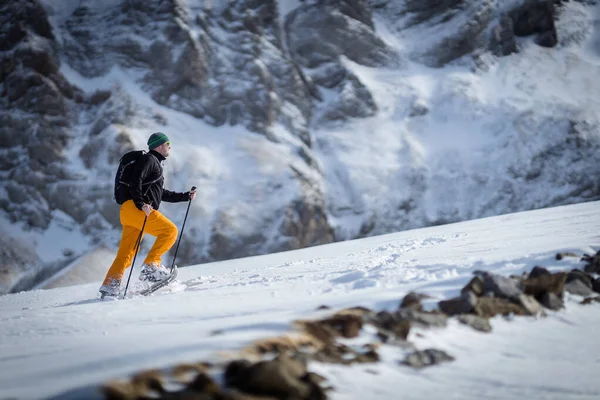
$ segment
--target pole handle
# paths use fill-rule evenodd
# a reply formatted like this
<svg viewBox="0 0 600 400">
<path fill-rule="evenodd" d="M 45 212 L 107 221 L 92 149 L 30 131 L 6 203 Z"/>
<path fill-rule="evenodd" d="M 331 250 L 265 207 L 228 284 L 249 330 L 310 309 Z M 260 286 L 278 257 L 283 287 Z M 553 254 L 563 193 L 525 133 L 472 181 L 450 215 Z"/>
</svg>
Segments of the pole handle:
<svg viewBox="0 0 600 400">
<path fill-rule="evenodd" d="M 174 254 L 170 271 L 172 272 L 175 265 L 175 262 L 179 246 L 182 236 L 185 225 L 188 215 L 191 203 L 191 197 L 188 201 L 188 204 L 182 227 L 179 234 L 179 239 L 178 239 Z M 196 190 L 196 186 L 192 186 L 191 191 L 192 191 Z"/>
</svg>

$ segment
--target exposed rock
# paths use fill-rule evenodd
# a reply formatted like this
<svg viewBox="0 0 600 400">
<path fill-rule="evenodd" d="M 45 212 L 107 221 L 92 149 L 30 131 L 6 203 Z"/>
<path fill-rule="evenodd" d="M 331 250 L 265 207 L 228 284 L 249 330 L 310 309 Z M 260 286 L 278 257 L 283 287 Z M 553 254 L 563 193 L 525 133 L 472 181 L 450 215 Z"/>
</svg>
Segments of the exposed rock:
<svg viewBox="0 0 600 400">
<path fill-rule="evenodd" d="M 464 287 L 461 290 L 461 294 L 465 294 L 466 293 L 471 292 L 477 296 L 483 296 L 484 294 L 484 285 L 483 280 L 476 276 L 476 277 L 472 278 L 470 282 Z"/>
<path fill-rule="evenodd" d="M 380 338 L 386 342 L 390 334 L 402 340 L 406 340 L 410 331 L 411 325 L 409 320 L 402 318 L 401 319 L 397 313 L 392 313 L 385 311 L 381 311 L 368 321 L 380 329 Z"/>
<path fill-rule="evenodd" d="M 476 315 L 468 314 L 462 314 L 457 317 L 458 321 L 466 325 L 470 326 L 474 329 L 478 331 L 485 332 L 492 332 L 492 327 L 488 319 Z"/>
<path fill-rule="evenodd" d="M 374 33 L 371 12 L 364 1 L 354 1 L 353 7 L 349 7 L 347 2 L 343 1 L 326 0 L 304 5 L 291 12 L 286 19 L 286 27 L 291 55 L 300 65 L 310 68 L 314 68 L 326 62 L 337 61 L 340 55 L 344 55 L 353 61 L 363 65 L 372 66 L 380 66 L 394 59 L 394 52 Z"/>
<path fill-rule="evenodd" d="M 380 66 L 396 61 L 396 54 L 374 33 L 370 10 L 363 1 L 341 2 L 327 0 L 302 5 L 288 15 L 285 23 L 286 35 L 291 57 L 299 65 L 305 68 L 305 72 L 315 84 L 334 90 L 337 94 L 335 98 L 331 98 L 323 105 L 322 110 L 315 118 L 317 123 L 325 123 L 343 120 L 352 117 L 365 117 L 374 115 L 377 107 L 371 94 L 359 79 L 342 65 L 340 57 L 344 56 L 357 63 L 369 66 Z M 319 39 L 326 37 L 326 41 Z"/>
<path fill-rule="evenodd" d="M 556 254 L 555 258 L 560 261 L 566 257 L 571 257 L 576 258 L 580 257 L 576 254 L 571 252 L 562 252 Z"/>
<path fill-rule="evenodd" d="M 600 274 L 600 251 L 598 251 L 595 255 L 591 256 L 587 254 L 583 254 L 582 261 L 585 262 L 584 271 L 589 273 L 593 273 Z"/>
<path fill-rule="evenodd" d="M 450 316 L 458 314 L 467 314 L 472 312 L 475 307 L 477 303 L 477 296 L 473 293 L 467 290 L 467 292 L 458 297 L 452 299 L 440 301 L 438 304 L 441 311 Z"/>
<path fill-rule="evenodd" d="M 357 363 L 370 363 L 377 362 L 381 359 L 373 346 L 367 346 L 362 349 L 363 351 L 356 350 L 344 344 L 337 343 L 333 345 L 325 347 L 321 351 L 314 353 L 306 354 L 310 359 L 319 362 L 332 363 L 336 364 L 349 365 Z"/>
<path fill-rule="evenodd" d="M 489 47 L 493 54 L 497 56 L 506 56 L 510 54 L 515 53 L 518 51 L 514 33 L 513 22 L 508 16 L 505 15 L 500 17 L 499 21 L 495 27 L 493 27 L 490 36 L 490 40 Z"/>
<path fill-rule="evenodd" d="M 531 315 L 535 316 L 543 313 L 542 307 L 540 303 L 533 297 L 525 294 L 520 294 L 517 300 L 517 304 L 521 306 L 527 315 Z"/>
<path fill-rule="evenodd" d="M 323 326 L 334 331 L 338 335 L 347 338 L 352 338 L 357 337 L 362 327 L 362 316 L 352 313 L 339 312 L 330 317 L 317 321 Z"/>
<path fill-rule="evenodd" d="M 567 278 L 567 274 L 563 272 L 559 272 L 550 275 L 542 274 L 532 278 L 531 276 L 524 281 L 524 293 L 534 296 L 538 301 L 542 299 L 546 292 L 555 294 L 558 298 L 562 298 L 564 291 L 564 286 Z"/>
<path fill-rule="evenodd" d="M 540 266 L 535 266 L 528 275 L 528 278 L 536 278 L 544 275 L 549 276 L 553 274 L 545 268 Z"/>
<path fill-rule="evenodd" d="M 592 290 L 595 292 L 600 293 L 600 278 L 597 278 L 593 281 Z"/>
<path fill-rule="evenodd" d="M 585 296 L 589 296 L 593 294 L 593 292 L 590 287 L 580 280 L 577 279 L 565 284 L 564 289 L 569 293 L 574 295 Z"/>
<path fill-rule="evenodd" d="M 561 297 L 560 297 L 556 294 L 552 292 L 544 292 L 544 293 L 541 298 L 541 304 L 545 307 L 551 310 L 557 311 L 563 308 L 564 308 L 564 303 Z"/>
<path fill-rule="evenodd" d="M 420 312 L 409 309 L 402 309 L 396 312 L 397 318 L 404 319 L 410 321 L 411 325 L 417 326 L 425 328 L 440 327 L 445 327 L 447 324 L 447 319 L 448 317 L 444 314 L 436 311 L 424 312 Z"/>
<path fill-rule="evenodd" d="M 537 34 L 536 43 L 545 47 L 554 47 L 557 43 L 557 36 L 554 21 L 554 0 L 526 0 L 521 6 L 512 10 L 509 15 L 513 23 L 513 30 L 516 36 L 525 36 Z"/>
<path fill-rule="evenodd" d="M 408 354 L 402 362 L 402 364 L 408 365 L 414 368 L 422 368 L 446 362 L 454 361 L 454 357 L 441 350 L 433 349 L 425 349 L 427 350 L 418 351 Z"/>
<path fill-rule="evenodd" d="M 574 269 L 567 274 L 566 282 L 567 284 L 575 280 L 578 280 L 591 289 L 593 287 L 593 283 L 594 279 L 590 274 L 585 272 L 578 269 Z"/>
<path fill-rule="evenodd" d="M 484 292 L 486 294 L 492 294 L 496 297 L 511 299 L 518 299 L 519 295 L 523 293 L 514 280 L 506 277 L 484 271 L 475 271 L 475 274 L 479 276 L 483 280 Z"/>
<path fill-rule="evenodd" d="M 327 220 L 327 216 L 321 201 L 317 202 L 312 202 L 307 199 L 303 199 L 294 202 L 287 207 L 285 211 L 285 216 L 279 230 L 282 235 L 291 239 L 287 246 L 282 247 L 280 250 L 289 250 L 302 248 L 316 245 L 330 243 L 335 240 L 334 232 Z"/>
<path fill-rule="evenodd" d="M 579 303 L 583 305 L 592 304 L 593 302 L 597 302 L 600 303 L 600 296 L 594 296 L 592 297 L 587 297 L 583 299 L 583 300 Z"/>
<path fill-rule="evenodd" d="M 484 318 L 491 318 L 497 315 L 502 315 L 507 316 L 511 314 L 520 315 L 526 315 L 526 311 L 521 307 L 503 298 L 489 297 L 479 297 L 473 313 Z"/>
<path fill-rule="evenodd" d="M 0 243 L 0 293 L 9 293 L 23 278 L 27 276 L 27 272 L 34 267 L 40 265 L 41 261 L 34 252 L 29 251 L 30 245 L 21 238 L 14 237 L 7 232 L 3 230 L 0 232 L 2 236 Z"/>
<path fill-rule="evenodd" d="M 422 300 L 430 297 L 426 295 L 413 292 L 409 292 L 402 300 L 400 304 L 400 308 L 412 309 L 416 311 L 422 311 L 423 307 L 421 301 Z"/>
<path fill-rule="evenodd" d="M 258 395 L 273 396 L 277 398 L 296 398 L 301 399 L 324 398 L 324 393 L 318 386 L 312 385 L 303 379 L 307 374 L 306 365 L 285 355 L 279 355 L 276 359 L 268 361 L 262 361 L 255 364 L 249 365 L 245 362 L 232 362 L 227 368 L 225 372 L 225 382 L 227 387 L 236 388 L 246 393 Z M 321 397 L 314 397 L 315 391 L 320 393 Z"/>
</svg>

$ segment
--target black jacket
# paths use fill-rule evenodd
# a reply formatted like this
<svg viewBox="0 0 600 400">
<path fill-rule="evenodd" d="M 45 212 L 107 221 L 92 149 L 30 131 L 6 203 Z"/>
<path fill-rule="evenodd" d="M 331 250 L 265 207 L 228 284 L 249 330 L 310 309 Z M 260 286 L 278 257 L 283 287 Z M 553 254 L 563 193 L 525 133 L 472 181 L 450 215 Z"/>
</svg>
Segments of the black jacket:
<svg viewBox="0 0 600 400">
<path fill-rule="evenodd" d="M 181 202 L 189 200 L 190 192 L 173 192 L 163 188 L 164 182 L 162 162 L 166 159 L 162 155 L 155 151 L 151 150 L 135 163 L 134 168 L 132 172 L 130 186 L 130 194 L 137 208 L 141 210 L 144 203 L 150 204 L 155 209 L 159 209 L 161 201 L 172 202 Z M 147 183 L 152 182 L 148 185 L 142 183 Z"/>
</svg>

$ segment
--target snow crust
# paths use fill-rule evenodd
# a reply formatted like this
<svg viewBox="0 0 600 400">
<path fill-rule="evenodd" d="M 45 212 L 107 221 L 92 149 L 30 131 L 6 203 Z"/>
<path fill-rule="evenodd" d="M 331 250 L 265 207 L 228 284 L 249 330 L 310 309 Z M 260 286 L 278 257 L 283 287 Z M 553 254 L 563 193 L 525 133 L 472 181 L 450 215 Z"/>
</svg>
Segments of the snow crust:
<svg viewBox="0 0 600 400">
<path fill-rule="evenodd" d="M 180 268 L 179 283 L 154 295 L 110 302 L 96 302 L 98 283 L 5 295 L 0 297 L 0 397 L 39 398 L 125 376 L 143 368 L 164 368 L 179 362 L 222 359 L 256 339 L 291 331 L 291 320 L 325 315 L 316 308 L 323 304 L 336 308 L 362 305 L 377 310 L 394 310 L 407 292 L 413 290 L 433 296 L 428 308 L 441 299 L 456 295 L 470 279 L 474 270 L 486 270 L 505 275 L 520 274 L 539 264 L 553 271 L 582 267 L 577 257 L 556 261 L 555 252 L 593 253 L 600 248 L 600 201 L 524 212 L 331 244 L 313 248 Z M 600 383 L 597 379 L 597 355 L 600 348 L 595 332 L 600 328 L 600 310 L 597 305 L 580 306 L 578 296 L 566 296 L 566 310 L 550 312 L 546 318 L 520 317 L 509 320 L 494 318 L 492 334 L 478 333 L 453 322 L 444 330 L 411 331 L 409 338 L 420 348 L 436 347 L 454 356 L 457 361 L 419 371 L 398 365 L 404 350 L 383 346 L 381 363 L 344 367 L 313 363 L 310 367 L 326 376 L 336 389 L 331 395 L 333 399 L 373 398 L 382 399 L 401 398 L 414 399 L 436 398 L 487 399 L 527 398 L 532 399 L 576 399 L 600 397 Z"/>
</svg>

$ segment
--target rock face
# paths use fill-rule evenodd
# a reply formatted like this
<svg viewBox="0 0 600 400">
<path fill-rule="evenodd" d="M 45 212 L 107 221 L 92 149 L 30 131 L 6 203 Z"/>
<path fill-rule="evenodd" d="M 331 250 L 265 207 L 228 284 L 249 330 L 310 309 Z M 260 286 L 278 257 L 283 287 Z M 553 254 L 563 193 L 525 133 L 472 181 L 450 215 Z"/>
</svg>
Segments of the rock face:
<svg viewBox="0 0 600 400">
<path fill-rule="evenodd" d="M 444 30 L 445 34 L 436 36 L 431 43 L 415 43 L 413 58 L 435 67 L 439 67 L 475 51 L 490 50 L 496 55 L 503 56 L 518 52 L 516 37 L 523 36 L 536 35 L 535 43 L 545 47 L 554 47 L 558 42 L 556 28 L 554 23 L 556 2 L 552 0 L 516 0 L 505 2 L 497 2 L 492 0 L 478 1 L 453 0 L 447 1 L 434 0 L 397 2 L 392 0 L 371 1 L 378 14 L 389 20 L 391 24 L 399 29 Z"/>
<path fill-rule="evenodd" d="M 43 236 L 52 224 L 80 233 L 91 244 L 116 244 L 119 234 L 118 206 L 111 200 L 114 166 L 125 151 L 139 147 L 150 132 L 164 129 L 192 142 L 196 137 L 192 121 L 222 129 L 224 152 L 200 143 L 203 166 L 211 157 L 226 165 L 241 157 L 252 160 L 242 165 L 252 171 L 234 171 L 227 177 L 211 175 L 211 167 L 198 167 L 198 152 L 174 163 L 167 181 L 180 176 L 203 180 L 204 197 L 191 208 L 197 224 L 189 227 L 178 254 L 180 265 L 287 250 L 352 238 L 488 215 L 491 208 L 509 211 L 600 198 L 600 190 L 592 167 L 582 174 L 584 160 L 598 148 L 595 120 L 574 114 L 568 120 L 533 122 L 525 115 L 507 113 L 519 130 L 561 126 L 567 137 L 530 152 L 531 158 L 506 168 L 511 179 L 521 182 L 542 181 L 558 186 L 569 180 L 568 192 L 543 204 L 534 200 L 525 204 L 509 194 L 518 189 L 503 181 L 493 187 L 500 193 L 495 200 L 475 199 L 470 215 L 460 216 L 449 201 L 429 215 L 422 208 L 427 192 L 439 184 L 424 173 L 438 166 L 404 168 L 400 178 L 407 198 L 373 209 L 361 199 L 352 204 L 353 175 L 333 156 L 329 160 L 326 139 L 318 143 L 315 133 L 342 127 L 349 122 L 374 117 L 385 110 L 362 71 L 394 70 L 409 60 L 438 68 L 454 61 L 473 62 L 476 69 L 486 53 L 501 56 L 520 52 L 517 36 L 533 35 L 540 46 L 555 46 L 561 38 L 557 30 L 558 2 L 537 0 L 483 1 L 306 0 L 293 5 L 273 0 L 238 0 L 222 2 L 167 0 L 57 3 L 43 0 L 14 0 L 0 3 L 0 193 L 0 213 L 10 237 L 9 223 Z M 416 97 L 404 108 L 395 111 L 418 124 L 441 106 Z M 2 291 L 8 291 L 24 276 L 19 260 L 9 258 L 5 270 L 15 272 Z M 349 212 L 357 228 L 347 231 L 335 223 Z M 575 167 L 561 174 L 552 169 L 558 159 Z M 393 45 L 399 37 L 415 37 L 401 46 Z M 389 144 L 370 141 L 375 153 Z M 82 86 L 97 80 L 107 83 L 92 89 Z M 447 81 L 445 88 L 462 87 L 463 82 Z M 412 160 L 414 153 L 402 154 L 397 157 Z M 342 181 L 343 192 L 331 187 Z M 350 136 L 342 146 L 354 144 Z M 376 161 L 366 168 L 379 168 Z M 330 162 L 337 169 L 326 171 Z"/>
</svg>

